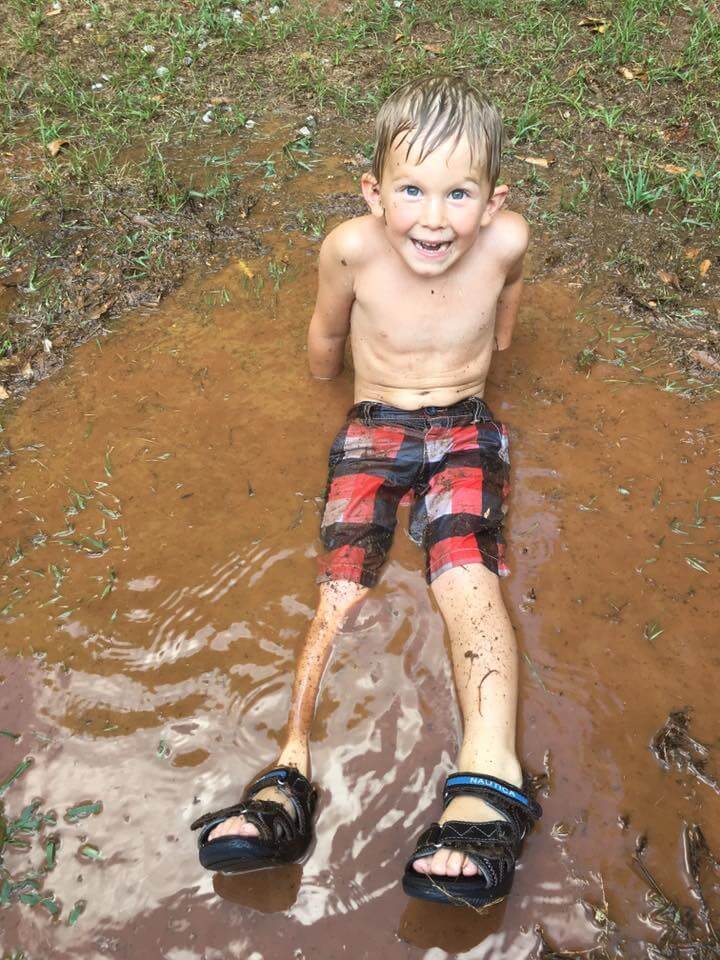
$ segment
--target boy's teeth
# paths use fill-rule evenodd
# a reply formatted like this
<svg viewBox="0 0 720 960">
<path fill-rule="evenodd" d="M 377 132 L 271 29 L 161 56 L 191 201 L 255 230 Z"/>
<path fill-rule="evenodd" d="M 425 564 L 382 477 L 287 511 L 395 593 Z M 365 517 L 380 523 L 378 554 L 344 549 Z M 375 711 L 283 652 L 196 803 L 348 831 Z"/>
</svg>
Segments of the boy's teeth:
<svg viewBox="0 0 720 960">
<path fill-rule="evenodd" d="M 438 242 L 434 243 L 426 242 L 419 240 L 414 241 L 424 248 L 430 250 L 437 250 L 442 246 L 446 246 L 448 242 Z"/>
</svg>

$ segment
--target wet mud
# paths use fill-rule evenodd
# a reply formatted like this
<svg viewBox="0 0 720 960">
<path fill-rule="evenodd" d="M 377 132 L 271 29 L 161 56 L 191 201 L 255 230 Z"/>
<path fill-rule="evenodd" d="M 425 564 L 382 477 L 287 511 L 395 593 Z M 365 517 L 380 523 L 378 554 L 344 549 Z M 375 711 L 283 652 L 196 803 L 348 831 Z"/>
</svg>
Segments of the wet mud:
<svg viewBox="0 0 720 960">
<path fill-rule="evenodd" d="M 460 730 L 442 624 L 424 585 L 421 556 L 400 525 L 383 579 L 340 636 L 325 677 L 313 732 L 313 775 L 321 790 L 316 842 L 304 866 L 217 879 L 200 869 L 189 824 L 201 811 L 234 802 L 246 781 L 274 759 L 286 719 L 295 655 L 314 610 L 318 523 L 330 442 L 353 398 L 350 372 L 334 383 L 314 383 L 307 374 L 304 342 L 314 294 L 317 241 L 282 229 L 264 236 L 274 262 L 232 259 L 220 272 L 195 276 L 157 309 L 140 312 L 117 335 L 84 345 L 58 376 L 39 385 L 4 425 L 2 466 L 0 730 L 0 772 L 3 780 L 28 756 L 34 761 L 0 797 L 7 820 L 37 797 L 58 823 L 28 835 L 29 848 L 5 847 L 3 868 L 16 878 L 37 870 L 63 910 L 55 920 L 41 904 L 14 902 L 0 912 L 0 946 L 35 957 L 300 958 L 535 957 L 542 948 L 538 926 L 554 947 L 582 951 L 596 944 L 605 908 L 625 939 L 624 956 L 641 956 L 658 931 L 646 921 L 648 880 L 633 862 L 636 854 L 668 896 L 692 906 L 682 825 L 697 823 L 710 850 L 720 849 L 712 751 L 704 759 L 705 783 L 680 765 L 660 764 L 650 745 L 672 710 L 693 707 L 689 731 L 700 744 L 717 744 L 716 639 L 720 408 L 712 401 L 698 406 L 639 382 L 614 382 L 602 363 L 580 372 L 575 361 L 587 340 L 578 311 L 601 327 L 617 322 L 597 305 L 601 291 L 584 294 L 545 282 L 528 283 L 515 344 L 493 362 L 487 401 L 510 428 L 513 483 L 508 529 L 510 576 L 503 588 L 521 648 L 520 753 L 530 771 L 549 770 L 542 823 L 527 841 L 511 898 L 486 915 L 406 900 L 399 879 L 418 832 L 439 814 L 442 780 L 453 764 Z M 97 801 L 101 809 L 68 823 L 67 809 Z M 47 872 L 46 835 L 59 838 L 54 864 Z M 332 189 L 350 193 L 354 186 L 337 175 Z M 70 910 L 83 900 L 85 912 L 69 927 Z"/>
</svg>

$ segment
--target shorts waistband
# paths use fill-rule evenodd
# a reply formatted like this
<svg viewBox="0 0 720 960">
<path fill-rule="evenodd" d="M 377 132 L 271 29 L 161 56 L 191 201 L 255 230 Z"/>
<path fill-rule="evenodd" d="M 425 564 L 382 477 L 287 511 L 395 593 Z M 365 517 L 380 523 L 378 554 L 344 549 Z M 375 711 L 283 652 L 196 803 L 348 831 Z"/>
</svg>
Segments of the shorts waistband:
<svg viewBox="0 0 720 960">
<path fill-rule="evenodd" d="M 447 426 L 465 422 L 489 421 L 494 419 L 491 410 L 482 398 L 473 396 L 448 406 L 428 406 L 413 410 L 406 410 L 378 402 L 364 401 L 354 405 L 348 413 L 348 419 L 358 419 L 366 425 L 390 423 L 408 427 Z"/>
</svg>

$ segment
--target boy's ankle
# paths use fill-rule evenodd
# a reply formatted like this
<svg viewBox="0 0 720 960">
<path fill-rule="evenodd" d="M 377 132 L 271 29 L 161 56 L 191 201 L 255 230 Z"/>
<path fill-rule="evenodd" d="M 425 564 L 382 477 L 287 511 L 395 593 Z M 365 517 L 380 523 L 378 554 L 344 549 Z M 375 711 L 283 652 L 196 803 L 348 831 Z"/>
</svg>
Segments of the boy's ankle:
<svg viewBox="0 0 720 960">
<path fill-rule="evenodd" d="M 463 745 L 459 753 L 456 767 L 458 771 L 474 772 L 495 777 L 518 786 L 522 785 L 523 771 L 517 756 L 513 753 L 495 754 L 489 755 L 487 751 L 477 751 Z"/>
<path fill-rule="evenodd" d="M 310 764 L 309 761 L 309 753 L 307 749 L 295 744 L 285 745 L 278 758 L 277 766 L 287 766 L 296 768 L 303 776 L 308 776 Z"/>
</svg>

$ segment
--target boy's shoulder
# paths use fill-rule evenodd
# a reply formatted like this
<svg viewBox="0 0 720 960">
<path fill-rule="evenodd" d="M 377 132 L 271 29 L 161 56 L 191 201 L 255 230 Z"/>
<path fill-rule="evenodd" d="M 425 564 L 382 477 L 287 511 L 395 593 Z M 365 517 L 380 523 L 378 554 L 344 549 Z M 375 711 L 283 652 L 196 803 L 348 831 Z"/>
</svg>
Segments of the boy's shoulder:
<svg viewBox="0 0 720 960">
<path fill-rule="evenodd" d="M 530 229 L 528 223 L 522 215 L 513 211 L 500 209 L 487 227 L 487 238 L 490 242 L 491 247 L 504 262 L 514 263 L 523 257 L 528 247 L 530 235 Z"/>
<path fill-rule="evenodd" d="M 344 266 L 357 267 L 363 264 L 373 253 L 376 243 L 380 236 L 376 218 L 369 214 L 347 220 L 341 223 L 328 233 L 322 245 L 322 252 L 342 261 Z"/>
</svg>

